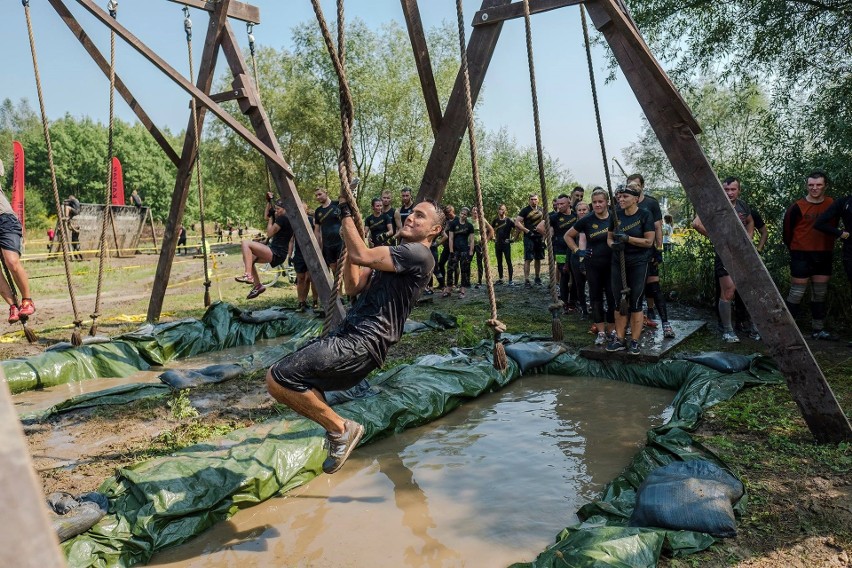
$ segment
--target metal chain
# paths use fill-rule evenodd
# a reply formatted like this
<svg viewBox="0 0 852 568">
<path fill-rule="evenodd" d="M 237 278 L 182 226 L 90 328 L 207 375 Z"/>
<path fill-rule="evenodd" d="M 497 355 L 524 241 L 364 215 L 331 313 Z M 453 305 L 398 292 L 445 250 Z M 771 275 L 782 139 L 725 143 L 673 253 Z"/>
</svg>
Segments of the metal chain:
<svg viewBox="0 0 852 568">
<path fill-rule="evenodd" d="M 580 8 L 581 20 L 592 94 L 597 127 L 607 187 L 610 199 L 610 209 L 611 221 L 614 233 L 618 232 L 619 221 L 617 215 L 610 174 L 607 165 L 607 155 L 597 92 L 586 14 L 584 7 L 581 3 Z M 623 301 L 630 290 L 627 284 L 625 250 L 618 252 L 622 284 L 622 299 L 621 303 L 623 308 Z"/>
<path fill-rule="evenodd" d="M 201 232 L 201 237 L 204 278 L 204 306 L 208 308 L 211 302 L 210 297 L 211 282 L 208 267 L 208 253 L 206 236 L 203 181 L 202 183 L 200 136 L 197 112 L 197 100 L 193 97 L 191 104 L 192 121 L 193 125 L 195 165 L 195 173 L 199 202 L 199 217 Z M 188 51 L 190 82 L 195 83 L 192 44 L 192 22 L 189 16 L 189 9 L 185 5 L 184 10 L 184 28 L 186 35 Z"/>
<path fill-rule="evenodd" d="M 21 0 L 24 8 L 31 51 L 40 110 L 43 133 L 46 145 L 48 162 L 54 198 L 62 239 L 63 262 L 74 318 L 74 331 L 72 335 L 72 344 L 81 345 L 81 334 L 82 320 L 78 307 L 70 269 L 69 254 L 68 222 L 64 218 L 59 193 L 51 139 L 48 126 L 37 58 L 37 54 L 29 7 L 29 0 Z"/>
</svg>

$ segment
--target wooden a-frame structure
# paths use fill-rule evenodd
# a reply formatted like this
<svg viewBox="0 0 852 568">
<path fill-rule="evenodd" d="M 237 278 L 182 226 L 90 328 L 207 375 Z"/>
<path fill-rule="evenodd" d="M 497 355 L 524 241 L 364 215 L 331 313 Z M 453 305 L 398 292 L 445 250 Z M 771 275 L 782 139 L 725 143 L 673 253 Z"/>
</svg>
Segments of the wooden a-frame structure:
<svg viewBox="0 0 852 568">
<path fill-rule="evenodd" d="M 727 200 L 720 183 L 695 137 L 701 130 L 688 107 L 648 49 L 621 0 L 529 0 L 531 14 L 582 3 L 613 52 L 694 207 L 704 221 L 710 235 L 778 365 L 814 437 L 820 442 L 852 441 L 852 427 L 842 411 L 779 292 Z M 330 278 L 296 192 L 292 171 L 284 159 L 227 18 L 260 23 L 258 8 L 235 0 L 169 0 L 208 11 L 210 16 L 197 83 L 193 85 L 91 0 L 75 0 L 197 100 L 199 130 L 208 109 L 263 155 L 287 209 L 287 213 L 321 298 L 326 301 L 332 291 Z M 16 510 L 26 512 L 17 522 L 22 531 L 8 531 L 0 549 L 0 559 L 19 566 L 61 566 L 54 534 L 48 524 L 24 443 L 17 419 L 11 408 L 8 391 L 0 388 L 0 428 L 11 442 L 2 453 L 7 464 L 0 494 Z M 442 114 L 416 0 L 400 0 L 406 22 L 435 140 L 417 198 L 441 199 L 463 138 L 466 124 L 462 77 L 460 72 L 445 110 Z M 186 205 L 191 169 L 196 157 L 191 114 L 181 154 L 176 152 L 117 75 L 116 89 L 178 169 L 172 201 L 148 312 L 149 321 L 159 320 L 177 241 L 177 231 Z M 523 16 L 523 2 L 508 0 L 485 0 L 475 15 L 467 52 L 473 99 L 477 98 L 504 22 Z M 104 73 L 109 74 L 109 63 L 61 0 L 47 0 Z M 233 74 L 232 91 L 210 96 L 217 56 L 221 49 Z M 221 108 L 219 102 L 235 99 L 250 121 L 254 134 Z M 339 302 L 333 316 L 343 317 Z"/>
</svg>

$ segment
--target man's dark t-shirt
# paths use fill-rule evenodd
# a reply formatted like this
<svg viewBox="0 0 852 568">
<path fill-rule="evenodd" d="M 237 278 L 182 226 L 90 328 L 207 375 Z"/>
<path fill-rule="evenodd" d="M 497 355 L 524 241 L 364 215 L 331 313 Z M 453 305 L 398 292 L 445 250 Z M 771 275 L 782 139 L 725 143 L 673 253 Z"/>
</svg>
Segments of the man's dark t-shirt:
<svg viewBox="0 0 852 568">
<path fill-rule="evenodd" d="M 520 211 L 519 215 L 523 220 L 523 224 L 526 229 L 530 231 L 527 237 L 535 239 L 536 238 L 541 238 L 541 235 L 535 230 L 537 225 L 543 218 L 543 213 L 542 209 L 538 207 L 534 209 L 530 206 L 527 206 Z"/>
<path fill-rule="evenodd" d="M 322 238 L 324 247 L 339 245 L 342 241 L 340 236 L 341 224 L 339 207 L 337 203 L 332 202 L 329 206 L 316 208 L 314 216 L 315 222 L 320 225 Z"/>
<path fill-rule="evenodd" d="M 511 237 L 511 232 L 514 227 L 513 221 L 508 216 L 503 219 L 495 218 L 491 223 L 495 232 L 496 242 L 499 244 L 504 244 L 509 242 Z"/>
<path fill-rule="evenodd" d="M 586 259 L 586 262 L 590 262 L 596 265 L 608 264 L 611 258 L 612 252 L 607 243 L 607 233 L 610 227 L 610 215 L 605 219 L 600 219 L 594 213 L 590 213 L 585 216 L 576 222 L 573 228 L 578 232 L 586 235 L 587 250 L 591 250 L 591 257 Z M 574 240 L 579 241 L 579 237 Z"/>
<path fill-rule="evenodd" d="M 287 216 L 280 216 L 275 218 L 274 223 L 279 226 L 279 229 L 271 238 L 268 245 L 274 255 L 279 257 L 286 258 L 288 252 L 289 244 L 293 236 L 293 230 Z"/>
<path fill-rule="evenodd" d="M 572 211 L 568 213 L 551 212 L 549 215 L 550 223 L 553 233 L 553 249 L 555 254 L 567 254 L 569 251 L 568 246 L 564 239 L 566 233 L 577 221 L 577 215 Z"/>
<path fill-rule="evenodd" d="M 469 253 L 470 251 L 468 240 L 469 235 L 474 232 L 474 227 L 470 221 L 466 221 L 462 225 L 460 218 L 456 217 L 448 226 L 448 232 L 453 233 L 453 250 L 457 253 Z"/>
<path fill-rule="evenodd" d="M 399 341 L 406 321 L 416 301 L 431 278 L 434 267 L 434 259 L 428 247 L 418 243 L 406 243 L 390 247 L 390 255 L 396 272 L 372 271 L 369 281 L 358 297 L 352 308 L 347 314 L 340 327 L 333 335 L 348 335 L 362 339 L 367 350 L 380 367 L 383 363 L 389 347 Z"/>
<path fill-rule="evenodd" d="M 386 232 L 388 224 L 393 225 L 393 222 L 383 213 L 378 216 L 370 215 L 364 221 L 366 227 L 368 228 L 370 236 L 370 241 L 374 246 L 383 242 L 381 238 L 382 234 Z"/>
<path fill-rule="evenodd" d="M 401 226 L 396 228 L 395 232 L 400 230 L 405 224 L 406 220 L 413 212 L 415 205 L 413 204 L 408 208 L 400 206 L 399 213 Z"/>
<path fill-rule="evenodd" d="M 655 224 L 658 221 L 662 221 L 663 217 L 659 203 L 657 199 L 646 194 L 644 194 L 642 201 L 638 202 L 638 208 L 648 210 L 652 215 L 652 220 Z"/>
</svg>

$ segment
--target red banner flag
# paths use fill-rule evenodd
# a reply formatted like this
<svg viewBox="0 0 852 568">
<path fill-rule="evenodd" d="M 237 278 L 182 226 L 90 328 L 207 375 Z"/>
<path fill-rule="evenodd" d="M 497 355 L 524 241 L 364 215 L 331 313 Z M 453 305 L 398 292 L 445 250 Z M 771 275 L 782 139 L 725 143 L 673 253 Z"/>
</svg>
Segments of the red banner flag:
<svg viewBox="0 0 852 568">
<path fill-rule="evenodd" d="M 25 175 L 24 152 L 22 145 L 17 141 L 13 141 L 13 170 L 12 185 L 11 204 L 14 211 L 18 217 L 24 230 L 25 230 L 25 217 L 24 213 L 25 203 Z"/>
<path fill-rule="evenodd" d="M 123 179 L 122 167 L 120 162 L 117 157 L 112 157 L 112 173 L 111 196 L 111 205 L 125 205 L 125 197 Z"/>
</svg>

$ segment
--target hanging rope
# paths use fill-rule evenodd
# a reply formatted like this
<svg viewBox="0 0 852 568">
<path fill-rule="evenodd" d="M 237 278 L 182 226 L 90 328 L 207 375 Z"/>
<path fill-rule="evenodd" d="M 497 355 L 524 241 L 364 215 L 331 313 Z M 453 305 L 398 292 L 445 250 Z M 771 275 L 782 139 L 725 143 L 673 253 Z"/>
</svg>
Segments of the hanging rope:
<svg viewBox="0 0 852 568">
<path fill-rule="evenodd" d="M 581 19 L 592 94 L 597 127 L 603 162 L 605 177 L 610 200 L 610 213 L 612 220 L 613 233 L 617 233 L 619 223 L 615 205 L 615 200 L 612 188 L 612 184 L 607 162 L 605 144 L 596 86 L 587 21 L 584 7 L 581 3 L 580 8 Z M 629 314 L 629 299 L 630 289 L 627 283 L 625 254 L 623 250 L 618 252 L 622 285 L 622 290 L 619 302 L 619 313 L 624 316 Z"/>
<path fill-rule="evenodd" d="M 253 34 L 253 28 L 255 24 L 251 22 L 246 22 L 247 34 L 253 73 L 253 77 L 257 96 L 260 97 L 260 89 L 256 58 L 256 49 L 255 38 Z M 277 191 L 273 191 L 273 186 L 270 171 L 265 159 L 264 160 L 264 167 L 266 176 L 267 188 L 268 192 L 273 193 L 277 193 Z"/>
<path fill-rule="evenodd" d="M 353 177 L 352 144 L 352 126 L 354 118 L 354 105 L 345 70 L 345 42 L 344 7 L 343 0 L 337 0 L 337 17 L 338 27 L 337 48 L 334 44 L 320 5 L 319 0 L 311 0 L 312 5 L 326 46 L 338 79 L 340 115 L 342 140 L 338 161 L 338 171 L 342 195 L 353 212 L 353 218 L 358 234 L 364 234 L 363 223 L 357 203 L 357 197 L 354 192 L 358 185 L 358 178 Z M 335 269 L 334 280 L 326 311 L 323 334 L 329 334 L 335 307 L 340 293 L 342 282 L 342 270 L 347 258 L 347 249 L 343 247 Z"/>
<path fill-rule="evenodd" d="M 543 152 L 534 64 L 530 15 L 529 4 L 528 0 L 524 0 L 523 3 L 527 50 L 536 143 L 538 171 L 540 184 L 542 207 L 549 203 L 546 184 Z M 563 307 L 557 289 L 559 278 L 554 255 L 549 214 L 545 212 L 543 218 L 545 225 L 545 237 L 548 255 L 549 287 L 551 302 L 549 308 L 552 318 L 552 340 L 557 341 L 563 341 L 563 331 L 561 321 L 559 317 Z"/>
<path fill-rule="evenodd" d="M 201 232 L 201 242 L 204 276 L 204 307 L 209 307 L 211 303 L 210 292 L 211 281 L 208 266 L 208 251 L 206 237 L 204 202 L 204 192 L 201 171 L 200 136 L 197 112 L 197 102 L 194 96 L 191 103 L 194 142 L 193 153 L 195 157 L 195 175 L 198 193 L 199 205 L 199 217 Z M 189 16 L 189 8 L 184 5 L 184 27 L 187 42 L 190 78 L 190 82 L 195 83 L 192 44 L 192 22 Z"/>
<path fill-rule="evenodd" d="M 78 308 L 74 288 L 71 277 L 69 254 L 68 221 L 64 216 L 57 183 L 53 152 L 46 114 L 43 93 L 41 85 L 34 37 L 29 7 L 29 0 L 21 0 L 24 7 L 32 58 L 43 132 L 46 144 L 47 154 L 56 211 L 59 219 L 60 232 L 62 239 L 63 263 L 74 316 L 74 328 L 71 338 L 72 345 L 77 346 L 82 345 L 82 320 Z"/>
<path fill-rule="evenodd" d="M 501 334 L 506 331 L 506 325 L 497 319 L 497 307 L 486 244 L 487 240 L 481 184 L 479 172 L 477 147 L 474 129 L 475 125 L 470 80 L 468 66 L 462 0 L 456 0 L 456 5 L 460 54 L 465 99 L 467 127 L 471 158 L 472 169 L 478 212 L 478 220 L 480 228 L 480 241 L 482 250 L 486 251 L 483 255 L 487 290 L 489 299 L 490 315 L 487 325 L 492 328 L 494 336 L 493 365 L 498 370 L 505 370 L 508 365 L 505 349 L 501 341 Z"/>
<path fill-rule="evenodd" d="M 113 167 L 114 145 L 114 115 L 115 93 L 115 62 L 116 58 L 115 41 L 115 32 L 111 29 L 110 38 L 109 103 L 107 166 L 108 175 L 105 196 L 99 247 L 99 253 L 98 274 L 94 310 L 91 315 L 92 321 L 89 333 L 90 336 L 95 336 L 97 332 L 97 320 L 100 315 L 100 301 L 102 289 L 104 266 L 108 255 L 107 244 L 107 228 L 112 219 L 112 188 L 114 172 Z M 116 20 L 118 3 L 116 0 L 108 0 L 108 10 L 111 17 Z"/>
</svg>

